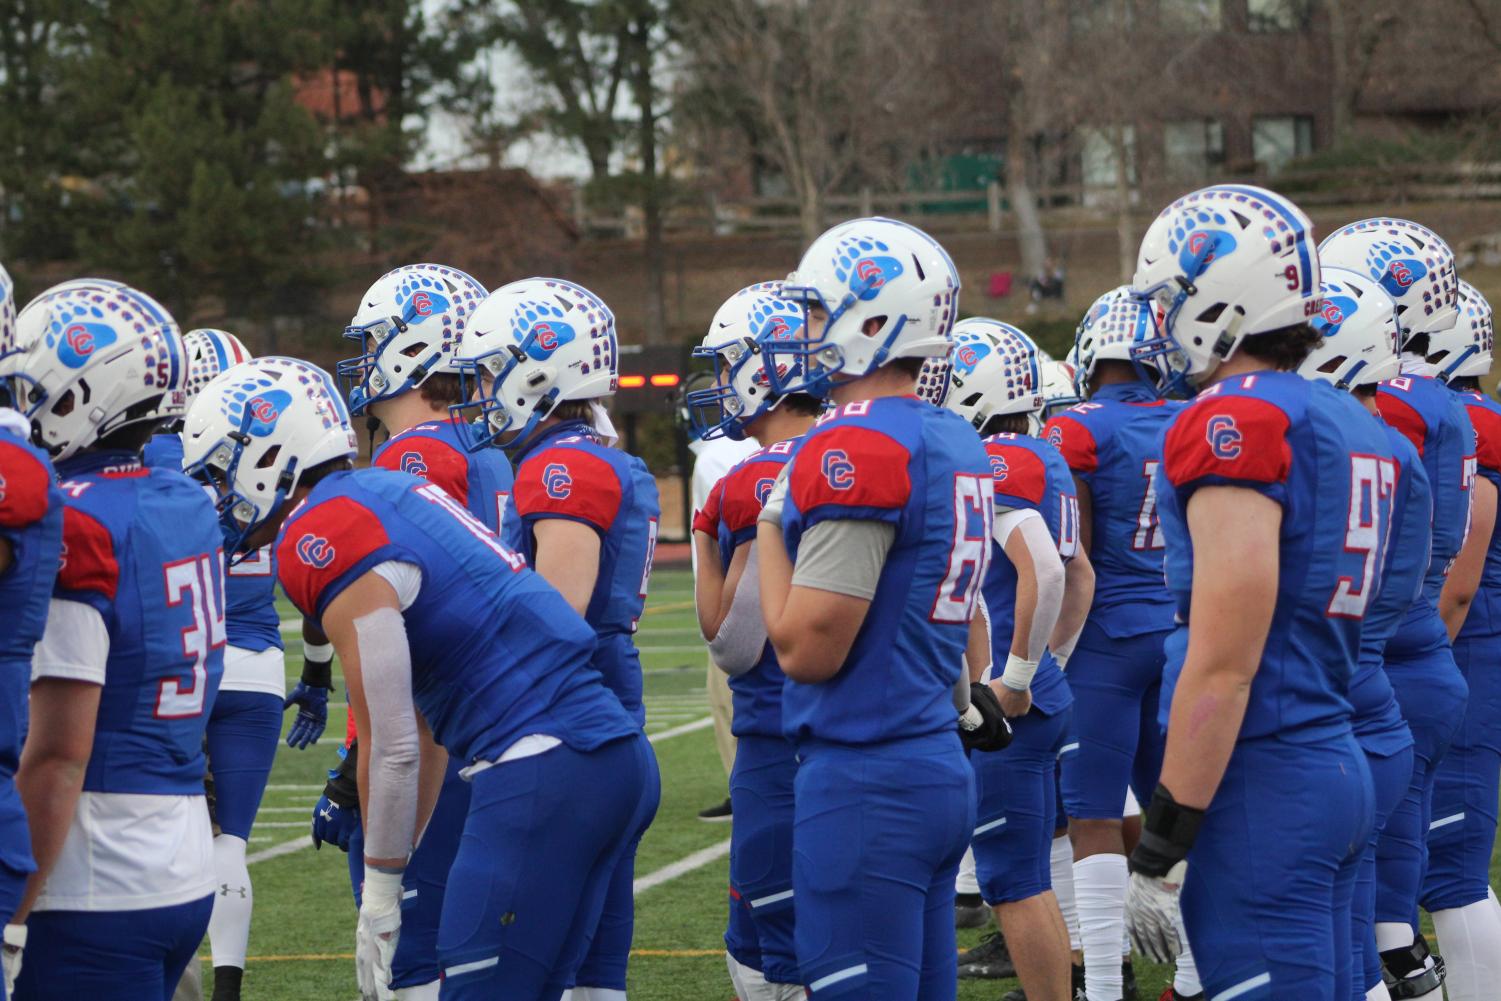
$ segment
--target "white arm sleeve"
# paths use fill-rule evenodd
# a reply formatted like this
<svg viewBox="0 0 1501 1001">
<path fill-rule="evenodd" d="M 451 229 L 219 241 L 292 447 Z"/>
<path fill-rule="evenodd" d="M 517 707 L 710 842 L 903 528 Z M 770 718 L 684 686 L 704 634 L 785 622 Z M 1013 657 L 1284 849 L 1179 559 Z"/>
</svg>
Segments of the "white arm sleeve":
<svg viewBox="0 0 1501 1001">
<path fill-rule="evenodd" d="M 1034 663 L 1040 660 L 1054 627 L 1061 608 L 1065 586 L 1064 568 L 1055 544 L 1043 520 L 1039 517 L 1018 519 L 1000 540 L 1003 546 L 1012 532 L 1019 532 L 1030 556 L 1037 583 L 1037 603 L 1031 621 L 1031 628 L 1026 641 L 1026 659 Z M 1011 512 L 1003 518 L 1008 519 L 1019 512 Z M 1001 519 L 997 519 L 997 532 L 1001 527 Z"/>
<path fill-rule="evenodd" d="M 367 858 L 406 858 L 412 849 L 416 826 L 420 749 L 416 711 L 412 699 L 411 658 L 403 620 L 399 611 L 383 607 L 353 621 L 359 650 L 360 671 L 371 722 L 368 745 L 360 749 L 369 759 L 369 783 L 365 821 L 365 854 Z"/>
<path fill-rule="evenodd" d="M 710 654 L 715 664 L 728 675 L 736 677 L 748 672 L 759 662 L 767 641 L 767 634 L 761 612 L 758 549 L 751 541 L 746 563 L 732 600 L 731 607 L 714 640 L 709 643 Z"/>
<path fill-rule="evenodd" d="M 31 677 L 33 683 L 41 678 L 54 678 L 104 684 L 110 644 L 107 628 L 100 614 L 94 607 L 82 602 L 54 598 L 50 600 L 44 635 L 34 648 Z"/>
</svg>

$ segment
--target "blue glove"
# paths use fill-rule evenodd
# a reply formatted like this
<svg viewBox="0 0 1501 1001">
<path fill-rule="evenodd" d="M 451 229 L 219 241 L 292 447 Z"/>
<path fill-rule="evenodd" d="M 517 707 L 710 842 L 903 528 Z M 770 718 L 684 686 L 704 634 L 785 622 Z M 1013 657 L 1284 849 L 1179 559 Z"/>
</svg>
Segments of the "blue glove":
<svg viewBox="0 0 1501 1001">
<path fill-rule="evenodd" d="M 326 687 L 312 686 L 300 680 L 291 694 L 285 699 L 284 709 L 291 708 L 295 703 L 300 709 L 286 739 L 287 746 L 296 749 L 304 749 L 316 742 L 325 730 L 328 716 L 327 704 L 330 689 Z"/>
<path fill-rule="evenodd" d="M 319 800 L 312 817 L 312 840 L 316 849 L 321 849 L 321 844 L 327 842 L 347 853 L 354 833 L 360 829 L 360 815 L 357 807 L 342 807 L 335 803 L 325 794 Z"/>
</svg>

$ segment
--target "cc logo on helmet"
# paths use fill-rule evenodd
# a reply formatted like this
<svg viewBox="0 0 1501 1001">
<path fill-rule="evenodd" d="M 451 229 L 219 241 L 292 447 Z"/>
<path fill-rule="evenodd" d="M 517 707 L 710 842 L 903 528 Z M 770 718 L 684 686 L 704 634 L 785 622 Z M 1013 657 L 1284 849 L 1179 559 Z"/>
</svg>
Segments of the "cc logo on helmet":
<svg viewBox="0 0 1501 1001">
<path fill-rule="evenodd" d="M 550 352 L 556 350 L 559 345 L 559 335 L 547 322 L 540 322 L 535 325 L 534 330 L 539 346 L 544 350 Z"/>
<path fill-rule="evenodd" d="M 542 480 L 544 489 L 549 497 L 560 500 L 568 498 L 571 494 L 572 479 L 567 467 L 560 463 L 550 463 L 543 469 Z"/>
<path fill-rule="evenodd" d="M 1327 323 L 1336 326 L 1343 323 L 1345 315 L 1338 302 L 1333 299 L 1325 299 L 1320 310 L 1320 316 Z"/>
<path fill-rule="evenodd" d="M 270 400 L 265 397 L 256 397 L 246 405 L 255 420 L 265 423 L 273 423 L 280 414 L 274 401 Z"/>
<path fill-rule="evenodd" d="M 84 324 L 72 324 L 65 330 L 64 337 L 67 343 L 77 355 L 85 357 L 92 353 L 95 347 L 94 337 Z"/>
<path fill-rule="evenodd" d="M 822 459 L 821 470 L 830 487 L 837 491 L 848 491 L 855 483 L 855 468 L 843 450 L 833 449 L 825 453 Z"/>
<path fill-rule="evenodd" d="M 415 316 L 425 317 L 431 315 L 433 311 L 433 303 L 432 298 L 426 291 L 417 291 L 412 296 L 412 309 Z"/>
<path fill-rule="evenodd" d="M 304 564 L 317 569 L 325 568 L 333 561 L 336 555 L 336 550 L 329 540 L 310 533 L 301 536 L 296 545 L 296 552 L 299 559 Z"/>
<path fill-rule="evenodd" d="M 1238 430 L 1234 417 L 1227 415 L 1217 414 L 1210 417 L 1206 424 L 1206 439 L 1215 457 L 1224 460 L 1233 460 L 1241 454 L 1242 433 Z"/>
</svg>

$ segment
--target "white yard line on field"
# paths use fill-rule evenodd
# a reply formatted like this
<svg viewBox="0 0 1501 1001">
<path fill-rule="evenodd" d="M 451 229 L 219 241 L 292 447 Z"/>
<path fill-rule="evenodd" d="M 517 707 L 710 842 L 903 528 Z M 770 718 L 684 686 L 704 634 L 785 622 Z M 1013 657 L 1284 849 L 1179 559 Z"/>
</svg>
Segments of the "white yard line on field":
<svg viewBox="0 0 1501 1001">
<path fill-rule="evenodd" d="M 726 839 L 689 855 L 660 869 L 635 879 L 633 885 L 633 895 L 639 895 L 652 888 L 677 878 L 711 863 L 730 854 L 731 839 Z"/>
</svg>

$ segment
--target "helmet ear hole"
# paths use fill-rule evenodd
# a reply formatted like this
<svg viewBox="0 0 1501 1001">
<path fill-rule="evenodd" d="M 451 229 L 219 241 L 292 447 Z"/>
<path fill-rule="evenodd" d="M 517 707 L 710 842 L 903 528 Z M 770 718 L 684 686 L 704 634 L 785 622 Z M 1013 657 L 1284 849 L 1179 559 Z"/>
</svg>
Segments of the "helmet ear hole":
<svg viewBox="0 0 1501 1001">
<path fill-rule="evenodd" d="M 280 445 L 275 445 L 266 451 L 257 463 L 255 468 L 260 469 L 273 468 L 279 454 Z"/>
<path fill-rule="evenodd" d="M 1218 320 L 1226 307 L 1226 303 L 1220 302 L 1212 305 L 1207 308 L 1196 317 L 1197 321 L 1203 323 L 1212 323 Z"/>
</svg>

